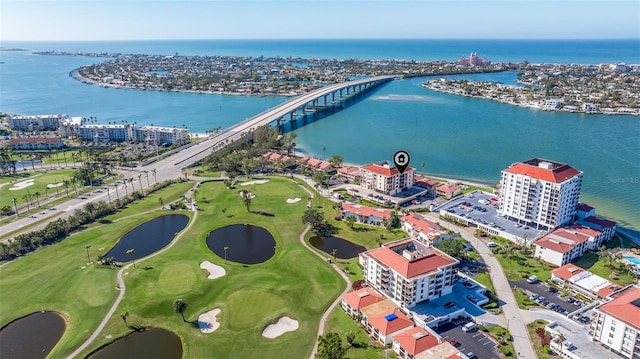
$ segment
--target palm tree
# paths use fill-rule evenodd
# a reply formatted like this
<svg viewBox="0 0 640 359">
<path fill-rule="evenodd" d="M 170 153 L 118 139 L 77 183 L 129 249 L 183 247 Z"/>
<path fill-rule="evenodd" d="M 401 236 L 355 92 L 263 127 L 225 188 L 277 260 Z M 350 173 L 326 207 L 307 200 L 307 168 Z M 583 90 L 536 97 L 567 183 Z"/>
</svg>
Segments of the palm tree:
<svg viewBox="0 0 640 359">
<path fill-rule="evenodd" d="M 332 257 L 333 255 L 334 262 L 336 261 L 337 251 L 337 249 L 333 249 L 331 252 Z"/>
<path fill-rule="evenodd" d="M 126 254 L 133 258 L 134 254 L 135 254 L 135 250 L 134 249 L 130 249 L 126 251 Z M 135 263 L 135 259 L 133 259 L 133 264 L 134 268 L 136 267 Z"/>
<path fill-rule="evenodd" d="M 140 174 L 139 173 L 138 178 L 140 189 L 142 192 L 142 182 L 141 180 L 142 174 Z"/>
<path fill-rule="evenodd" d="M 350 216 L 348 216 L 345 220 L 347 223 L 350 229 L 354 229 L 354 226 L 356 221 L 356 217 L 352 215 Z"/>
<path fill-rule="evenodd" d="M 227 252 L 229 248 L 230 247 L 226 246 L 222 249 L 224 249 L 224 261 L 226 265 L 227 263 Z"/>
<path fill-rule="evenodd" d="M 184 313 L 186 310 L 187 306 L 186 302 L 181 299 L 176 299 L 173 304 L 174 311 L 179 314 L 181 315 L 183 322 L 186 322 L 184 315 Z"/>
<path fill-rule="evenodd" d="M 15 197 L 11 199 L 13 203 L 16 216 L 17 219 L 19 216 L 18 208 L 17 207 L 17 200 Z"/>
<path fill-rule="evenodd" d="M 22 198 L 24 199 L 28 207 L 28 212 L 30 212 L 29 196 L 26 193 Z"/>
<path fill-rule="evenodd" d="M 146 176 L 147 184 L 148 187 L 150 185 L 149 180 L 148 172 L 150 171 L 146 170 L 144 172 Z"/>
<path fill-rule="evenodd" d="M 87 262 L 88 264 L 91 263 L 89 252 L 89 247 L 90 249 L 91 245 L 85 245 L 86 252 L 87 256 Z"/>
<path fill-rule="evenodd" d="M 162 209 L 164 209 L 164 201 L 162 197 L 161 198 L 160 196 L 159 201 L 161 205 Z"/>
<path fill-rule="evenodd" d="M 134 179 L 133 177 L 132 177 L 129 178 L 129 183 L 131 184 L 132 188 L 132 194 L 135 190 L 133 183 Z"/>
<path fill-rule="evenodd" d="M 128 196 L 127 182 L 126 184 L 127 180 L 125 178 L 123 181 L 123 187 L 125 190 L 125 196 Z"/>
<path fill-rule="evenodd" d="M 248 212 L 250 212 L 251 202 L 253 196 L 251 192 L 246 190 L 242 190 L 244 191 L 241 191 L 242 198 Z"/>
<path fill-rule="evenodd" d="M 154 182 L 157 183 L 157 179 L 156 174 L 157 176 L 157 170 L 154 168 L 152 171 L 152 173 L 154 177 Z"/>
<path fill-rule="evenodd" d="M 41 193 L 37 191 L 34 194 L 34 196 L 36 199 L 38 206 L 38 208 L 41 208 L 39 200 L 39 198 L 41 195 Z"/>
</svg>

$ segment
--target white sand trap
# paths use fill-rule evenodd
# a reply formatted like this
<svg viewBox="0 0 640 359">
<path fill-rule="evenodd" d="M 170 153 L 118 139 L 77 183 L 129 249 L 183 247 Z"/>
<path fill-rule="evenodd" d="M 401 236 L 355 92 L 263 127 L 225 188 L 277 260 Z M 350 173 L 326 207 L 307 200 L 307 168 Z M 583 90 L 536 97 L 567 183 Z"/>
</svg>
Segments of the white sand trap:
<svg viewBox="0 0 640 359">
<path fill-rule="evenodd" d="M 16 183 L 10 188 L 8 189 L 11 191 L 20 190 L 30 186 L 34 185 L 34 181 L 33 179 L 29 179 L 24 181 Z"/>
<path fill-rule="evenodd" d="M 262 336 L 272 339 L 278 337 L 283 334 L 287 332 L 294 331 L 298 329 L 299 325 L 298 321 L 292 319 L 288 317 L 281 317 L 276 323 L 268 325 L 263 331 Z"/>
<path fill-rule="evenodd" d="M 241 186 L 245 186 L 255 184 L 262 184 L 267 183 L 270 181 L 267 179 L 263 179 L 265 180 L 258 180 L 246 182 L 240 183 Z"/>
<path fill-rule="evenodd" d="M 64 185 L 63 181 L 58 183 L 53 183 L 47 184 L 47 188 L 54 188 L 59 187 Z"/>
<path fill-rule="evenodd" d="M 295 198 L 289 198 L 285 201 L 290 204 L 293 203 L 299 202 L 302 199 L 297 197 Z"/>
<path fill-rule="evenodd" d="M 208 261 L 204 261 L 200 264 L 200 268 L 207 270 L 209 272 L 208 279 L 214 279 L 222 277 L 227 274 L 224 268 L 214 264 Z"/>
<path fill-rule="evenodd" d="M 220 326 L 220 324 L 217 320 L 217 315 L 222 311 L 218 308 L 214 309 L 204 313 L 200 314 L 198 318 L 198 324 L 200 329 L 202 333 L 212 333 L 217 330 Z"/>
</svg>

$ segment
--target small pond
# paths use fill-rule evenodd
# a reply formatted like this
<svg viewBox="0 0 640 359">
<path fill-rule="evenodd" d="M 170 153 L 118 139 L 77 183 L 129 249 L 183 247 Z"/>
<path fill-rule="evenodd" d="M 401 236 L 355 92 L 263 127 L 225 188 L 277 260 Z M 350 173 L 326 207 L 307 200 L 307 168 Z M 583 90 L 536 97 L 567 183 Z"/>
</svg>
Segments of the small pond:
<svg viewBox="0 0 640 359">
<path fill-rule="evenodd" d="M 159 250 L 168 245 L 178 232 L 185 228 L 189 221 L 189 217 L 185 215 L 175 214 L 158 217 L 144 223 L 125 234 L 120 240 L 104 257 L 113 257 L 116 261 L 123 262 L 142 258 Z M 135 253 L 131 256 L 126 253 L 130 249 L 134 249 Z"/>
<path fill-rule="evenodd" d="M 276 242 L 270 232 L 263 228 L 251 225 L 239 224 L 223 227 L 215 230 L 209 233 L 206 239 L 207 246 L 217 255 L 230 261 L 245 264 L 256 264 L 264 262 L 271 258 L 275 253 Z M 225 255 L 224 247 L 228 248 Z"/>
<path fill-rule="evenodd" d="M 366 251 L 365 247 L 353 243 L 341 238 L 332 236 L 328 237 L 316 236 L 310 237 L 310 243 L 316 248 L 328 254 L 332 254 L 333 249 L 337 250 L 336 254 L 336 258 L 343 259 L 349 259 L 357 257 L 359 253 Z"/>
<path fill-rule="evenodd" d="M 65 330 L 65 321 L 60 315 L 54 312 L 45 311 L 34 313 L 16 320 L 10 323 L 0 330 L 0 356 L 4 358 L 45 358 L 51 351 L 61 338 Z"/>
<path fill-rule="evenodd" d="M 92 359 L 101 359 L 142 358 L 155 358 L 178 359 L 182 358 L 182 344 L 180 338 L 172 332 L 163 329 L 155 328 L 149 328 L 143 331 L 136 332 L 119 339 L 108 345 L 100 349 L 89 357 Z"/>
</svg>

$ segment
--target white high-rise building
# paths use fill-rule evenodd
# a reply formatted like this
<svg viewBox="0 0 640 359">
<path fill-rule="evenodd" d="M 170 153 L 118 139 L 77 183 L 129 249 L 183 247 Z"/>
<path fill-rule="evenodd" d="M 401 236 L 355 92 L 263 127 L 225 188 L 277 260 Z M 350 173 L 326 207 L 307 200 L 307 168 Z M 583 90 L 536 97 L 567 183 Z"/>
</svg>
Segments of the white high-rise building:
<svg viewBox="0 0 640 359">
<path fill-rule="evenodd" d="M 398 305 L 410 308 L 423 301 L 435 299 L 452 292 L 456 269 L 459 261 L 434 247 L 430 247 L 414 239 L 406 239 L 398 241 L 390 242 L 380 247 L 360 254 L 360 262 L 363 266 L 365 279 L 369 286 L 379 291 L 389 299 Z"/>
<path fill-rule="evenodd" d="M 499 215 L 539 229 L 551 230 L 570 222 L 575 214 L 579 198 L 582 180 L 582 172 L 562 163 L 535 158 L 527 161 L 516 163 L 502 171 L 500 191 L 500 203 L 497 211 Z"/>
</svg>

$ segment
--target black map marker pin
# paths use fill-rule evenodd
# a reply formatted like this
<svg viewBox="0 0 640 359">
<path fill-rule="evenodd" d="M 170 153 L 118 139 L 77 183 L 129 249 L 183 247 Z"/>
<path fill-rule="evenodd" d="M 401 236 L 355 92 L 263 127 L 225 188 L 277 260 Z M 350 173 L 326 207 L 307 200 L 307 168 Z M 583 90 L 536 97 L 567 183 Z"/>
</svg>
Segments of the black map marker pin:
<svg viewBox="0 0 640 359">
<path fill-rule="evenodd" d="M 407 168 L 409 164 L 410 158 L 410 156 L 408 152 L 403 150 L 399 150 L 393 155 L 393 159 L 394 163 L 400 174 L 403 174 L 404 172 Z"/>
</svg>

